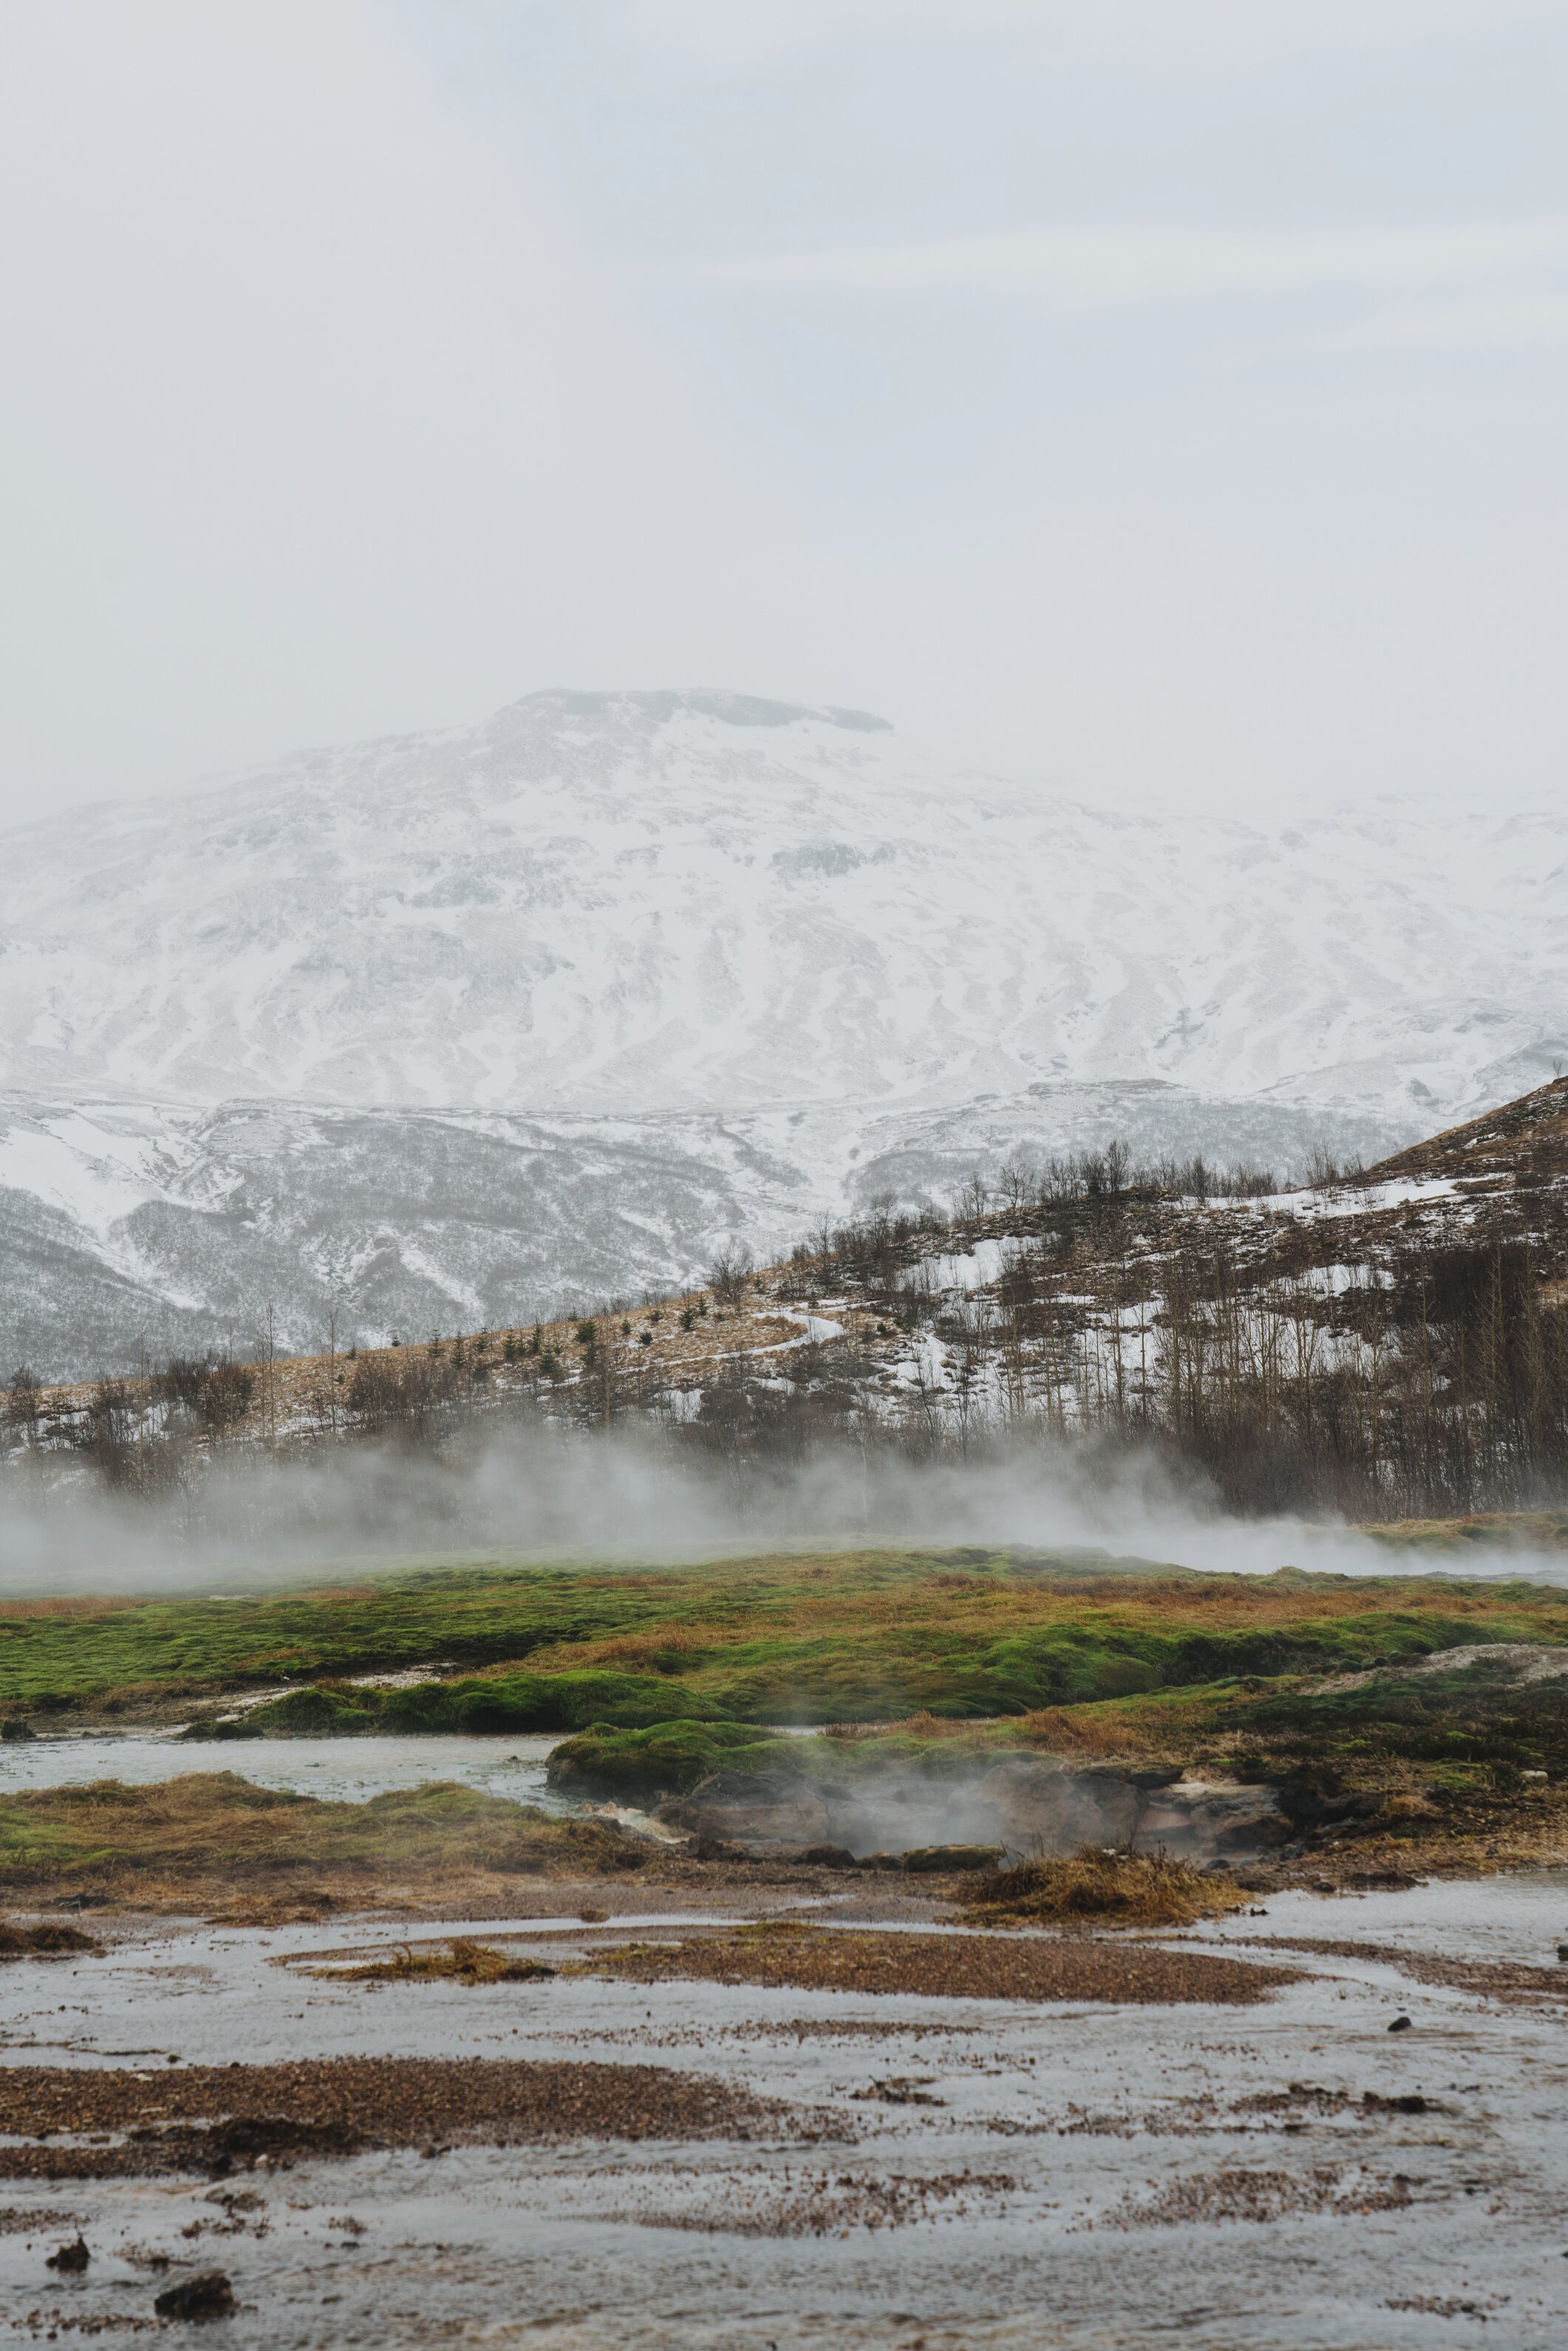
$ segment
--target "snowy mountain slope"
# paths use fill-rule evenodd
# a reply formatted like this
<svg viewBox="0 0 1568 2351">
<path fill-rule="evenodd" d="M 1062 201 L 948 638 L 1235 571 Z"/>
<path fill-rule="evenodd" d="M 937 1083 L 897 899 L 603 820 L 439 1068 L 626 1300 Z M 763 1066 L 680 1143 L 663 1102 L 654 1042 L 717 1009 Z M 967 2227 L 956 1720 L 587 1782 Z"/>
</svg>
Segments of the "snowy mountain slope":
<svg viewBox="0 0 1568 2351">
<path fill-rule="evenodd" d="M 1300 1166 L 1315 1141 L 1374 1155 L 1540 1081 L 1568 1050 L 1568 820 L 1436 819 L 1396 804 L 1279 828 L 1095 812 L 1022 785 L 943 774 L 874 718 L 706 693 L 532 695 L 480 726 L 321 751 L 195 796 L 92 811 L 8 837 L 0 886 L 0 1352 L 61 1374 L 227 1339 L 248 1346 L 271 1301 L 284 1345 L 316 1345 L 333 1305 L 360 1337 L 516 1320 L 603 1294 L 685 1280 L 733 1234 L 768 1252 L 857 1199 L 951 1188 L 969 1169 L 1126 1136 L 1136 1148 Z"/>
<path fill-rule="evenodd" d="M 335 1311 L 345 1340 L 526 1322 L 549 1306 L 678 1278 L 710 1256 L 715 1238 L 748 1224 L 722 1154 L 684 1154 L 655 1134 L 607 1139 L 553 1134 L 528 1121 L 248 1102 L 208 1112 L 168 1105 L 55 1104 L 15 1099 L 0 1107 L 0 1347 L 6 1364 L 22 1360 L 48 1374 L 134 1362 L 142 1344 L 153 1354 L 230 1345 L 254 1355 L 271 1304 L 281 1347 L 315 1346 Z"/>
<path fill-rule="evenodd" d="M 533 695 L 482 726 L 311 754 L 216 790 L 35 827 L 9 837 L 0 893 L 0 1077 L 13 1087 L 219 1101 L 247 1094 L 344 1103 L 602 1114 L 821 1104 L 946 1106 L 1041 1082 L 1161 1078 L 1207 1093 L 1412 1113 L 1411 1132 L 1521 1090 L 1568 1048 L 1559 978 L 1568 956 L 1567 820 L 1427 819 L 1405 806 L 1282 827 L 1099 813 L 1027 787 L 937 773 L 877 720 L 711 694 Z"/>
<path fill-rule="evenodd" d="M 1094 1088 L 1057 1087 L 941 1110 L 858 1114 L 840 1107 L 719 1116 L 528 1119 L 497 1113 L 405 1112 L 253 1101 L 219 1106 L 0 1099 L 0 1373 L 20 1361 L 57 1378 L 214 1346 L 255 1355 L 272 1304 L 278 1345 L 305 1352 L 321 1345 L 332 1314 L 345 1341 L 521 1323 L 614 1295 L 688 1283 L 734 1238 L 772 1257 L 820 1221 L 883 1195 L 948 1196 L 976 1167 L 993 1176 L 1009 1158 L 1129 1140 L 1140 1155 L 1202 1150 L 1219 1160 L 1301 1161 L 1315 1141 L 1372 1155 L 1388 1136 L 1373 1123 L 1259 1104 L 1228 1104 L 1149 1082 Z"/>
</svg>

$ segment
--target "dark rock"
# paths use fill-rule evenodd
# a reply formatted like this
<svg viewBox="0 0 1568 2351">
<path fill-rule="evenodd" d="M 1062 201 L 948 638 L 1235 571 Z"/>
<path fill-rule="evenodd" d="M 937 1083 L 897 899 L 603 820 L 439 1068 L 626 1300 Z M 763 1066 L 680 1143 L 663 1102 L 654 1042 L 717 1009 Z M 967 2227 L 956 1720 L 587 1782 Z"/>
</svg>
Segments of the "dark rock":
<svg viewBox="0 0 1568 2351">
<path fill-rule="evenodd" d="M 1003 1840 L 1017 1850 L 1073 1851 L 1081 1843 L 1123 1844 L 1132 1836 L 1144 1804 L 1144 1795 L 1124 1775 L 1098 1769 L 1072 1773 L 1049 1761 L 1019 1758 L 997 1766 L 978 1782 L 976 1792 L 998 1814 Z"/>
<path fill-rule="evenodd" d="M 1400 2032 L 1412 2029 L 1412 2020 L 1406 2015 L 1402 2014 L 1395 2019 L 1386 2029 L 1391 2032 Z"/>
<path fill-rule="evenodd" d="M 1353 1820 L 1369 1817 L 1381 1809 L 1384 1800 L 1380 1793 L 1361 1794 L 1345 1791 L 1331 1771 L 1321 1770 L 1310 1772 L 1291 1772 L 1272 1782 L 1279 1810 L 1298 1834 L 1341 1826 Z"/>
<path fill-rule="evenodd" d="M 287 2168 L 297 2161 L 340 2158 L 361 2153 L 368 2144 L 363 2134 L 340 2122 L 316 2123 L 282 2117 L 239 2115 L 212 2125 L 190 2124 L 137 2126 L 128 2136 L 156 2149 L 172 2168 L 204 2171 L 214 2178 L 226 2178 L 235 2168 L 253 2168 L 258 2164 Z"/>
<path fill-rule="evenodd" d="M 743 1861 L 749 1857 L 747 1849 L 738 1844 L 711 1835 L 701 1834 L 695 1837 L 691 1848 L 693 1857 L 702 1862 L 726 1862 Z"/>
<path fill-rule="evenodd" d="M 78 2274 L 86 2271 L 91 2256 L 85 2241 L 79 2234 L 73 2242 L 62 2246 L 47 2260 L 46 2267 L 65 2275 Z"/>
<path fill-rule="evenodd" d="M 832 1868 L 853 1868 L 861 1865 L 856 1857 L 847 1847 L 834 1844 L 807 1846 L 789 1857 L 802 1864 Z"/>
<path fill-rule="evenodd" d="M 225 2274 L 217 2271 L 202 2273 L 167 2288 L 154 2299 L 155 2314 L 162 2318 L 200 2323 L 232 2316 L 236 2306 L 231 2283 Z"/>
<path fill-rule="evenodd" d="M 37 1735 L 30 1723 L 19 1719 L 11 1718 L 0 1724 L 0 1740 L 10 1743 L 17 1743 L 34 1740 Z"/>
<path fill-rule="evenodd" d="M 998 1850 L 994 1846 L 973 1844 L 948 1844 L 919 1848 L 906 1852 L 900 1857 L 904 1870 L 915 1874 L 934 1874 L 946 1872 L 973 1872 L 996 1869 L 998 1865 Z"/>
</svg>

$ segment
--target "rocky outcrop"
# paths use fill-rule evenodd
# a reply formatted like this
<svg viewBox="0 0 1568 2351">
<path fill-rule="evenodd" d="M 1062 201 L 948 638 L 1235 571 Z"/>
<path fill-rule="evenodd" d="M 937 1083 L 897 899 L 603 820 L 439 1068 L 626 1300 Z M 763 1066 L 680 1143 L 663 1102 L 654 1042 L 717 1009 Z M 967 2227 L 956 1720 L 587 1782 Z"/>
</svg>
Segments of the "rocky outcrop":
<svg viewBox="0 0 1568 2351">
<path fill-rule="evenodd" d="M 664 1819 L 696 1836 L 760 1853 L 837 1847 L 859 1858 L 967 1844 L 1022 1855 L 1071 1852 L 1082 1844 L 1164 1849 L 1191 1860 L 1243 1857 L 1283 1845 L 1293 1833 L 1272 1790 L 1265 1786 L 1186 1780 L 1175 1769 L 1137 1771 L 1102 1765 L 1073 1767 L 1044 1758 L 1020 1756 L 960 1774 L 875 1774 L 855 1783 L 818 1780 L 796 1766 L 717 1771 L 664 1809 Z"/>
<path fill-rule="evenodd" d="M 754 1771 L 723 1771 L 712 1774 L 688 1794 L 664 1806 L 661 1817 L 701 1838 L 738 1844 L 753 1851 L 846 1843 L 831 1826 L 827 1790 L 798 1769 L 782 1767 Z"/>
<path fill-rule="evenodd" d="M 1162 1847 L 1174 1856 L 1190 1859 L 1250 1855 L 1282 1846 L 1293 1834 L 1272 1789 L 1265 1786 L 1185 1780 L 1151 1793 L 1139 1818 L 1134 1842 L 1141 1851 Z"/>
</svg>

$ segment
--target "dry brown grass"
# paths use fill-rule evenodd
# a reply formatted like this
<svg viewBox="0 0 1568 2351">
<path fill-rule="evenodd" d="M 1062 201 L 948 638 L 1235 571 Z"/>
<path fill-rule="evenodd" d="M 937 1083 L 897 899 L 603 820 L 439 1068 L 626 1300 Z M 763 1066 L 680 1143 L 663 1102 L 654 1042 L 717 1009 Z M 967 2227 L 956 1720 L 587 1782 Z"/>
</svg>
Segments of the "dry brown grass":
<svg viewBox="0 0 1568 2351">
<path fill-rule="evenodd" d="M 562 1820 L 448 1782 L 379 1796 L 364 1803 L 331 1802 L 261 1789 L 231 1773 L 190 1773 L 147 1788 L 110 1782 L 20 1793 L 0 1802 L 0 1892 L 41 1907 L 68 1897 L 164 1912 L 221 1914 L 234 1923 L 315 1915 L 343 1905 L 410 1908 L 464 1900 L 514 1905 L 518 1877 L 591 1877 L 643 1868 L 651 1848 L 600 1821 Z"/>
<path fill-rule="evenodd" d="M 585 1641 L 562 1641 L 541 1646 L 530 1653 L 526 1663 L 531 1671 L 578 1670 L 611 1666 L 657 1669 L 666 1658 L 690 1659 L 734 1643 L 736 1633 L 734 1623 L 679 1625 Z M 476 1678 L 496 1677 L 517 1671 L 515 1660 L 481 1669 Z"/>
<path fill-rule="evenodd" d="M 621 1334 L 621 1314 L 596 1317 L 601 1350 L 610 1352 L 620 1372 L 637 1379 L 655 1375 L 681 1385 L 695 1383 L 716 1361 L 807 1343 L 804 1332 L 768 1295 L 753 1293 L 731 1308 L 704 1307 L 705 1292 L 694 1290 L 665 1300 L 657 1322 L 647 1309 L 632 1309 L 632 1335 Z M 280 1356 L 247 1364 L 255 1384 L 248 1405 L 226 1441 L 255 1444 L 277 1433 L 298 1438 L 321 1436 L 343 1424 L 344 1398 L 337 1380 L 364 1364 L 400 1367 L 425 1351 L 419 1343 L 403 1349 L 365 1347 L 354 1354 Z M 580 1317 L 573 1316 L 538 1325 L 539 1359 L 526 1353 L 508 1363 L 504 1352 L 508 1341 L 526 1350 L 531 1347 L 535 1325 L 516 1326 L 465 1334 L 469 1361 L 486 1363 L 491 1393 L 516 1396 L 538 1391 L 542 1357 L 554 1357 L 569 1383 L 580 1378 L 584 1355 L 576 1336 Z M 46 1411 L 78 1411 L 91 1403 L 97 1381 L 49 1384 L 39 1392 Z M 158 1401 L 158 1379 L 128 1377 L 117 1383 L 139 1409 Z M 681 1315 L 687 1307 L 698 1311 L 693 1330 L 681 1329 Z M 852 1315 L 858 1331 L 873 1322 L 862 1310 Z M 451 1356 L 453 1333 L 442 1350 Z"/>
<path fill-rule="evenodd" d="M 50 1922 L 27 1926 L 11 1922 L 0 1922 L 0 1962 L 37 1958 L 57 1959 L 100 1954 L 103 1947 L 88 1934 L 68 1926 Z"/>
<path fill-rule="evenodd" d="M 1129 1720 L 1112 1720 L 1093 1715 L 1085 1708 L 1052 1707 L 1031 1711 L 1023 1718 L 1022 1728 L 1030 1741 L 1056 1753 L 1097 1756 L 1115 1756 L 1143 1752 L 1147 1744 L 1146 1733 Z"/>
<path fill-rule="evenodd" d="M 970 1880 L 961 1891 L 965 1917 L 978 1924 L 1030 1923 L 1061 1926 L 1092 1924 L 1101 1927 L 1180 1927 L 1246 1907 L 1249 1896 L 1218 1873 L 1210 1874 L 1160 1853 L 1142 1855 L 1083 1845 L 1073 1855 L 1035 1860 Z"/>
<path fill-rule="evenodd" d="M 6 1599 L 5 1612 L 7 1621 L 42 1618 L 94 1619 L 119 1612 L 135 1609 L 140 1604 L 136 1595 L 54 1595 L 29 1599 Z"/>
<path fill-rule="evenodd" d="M 512 1954 L 467 1938 L 452 1938 L 444 1948 L 403 1945 L 394 1951 L 356 1962 L 313 1967 L 305 1971 L 320 1980 L 342 1982 L 361 1981 L 394 1982 L 447 1980 L 472 1986 L 504 1981 L 539 1980 L 553 1978 L 557 1970 L 525 1956 Z"/>
<path fill-rule="evenodd" d="M 847 1744 L 904 1738 L 988 1753 L 993 1746 L 994 1720 L 939 1717 L 923 1708 L 911 1715 L 884 1721 L 841 1721 L 823 1725 L 820 1736 Z"/>
</svg>

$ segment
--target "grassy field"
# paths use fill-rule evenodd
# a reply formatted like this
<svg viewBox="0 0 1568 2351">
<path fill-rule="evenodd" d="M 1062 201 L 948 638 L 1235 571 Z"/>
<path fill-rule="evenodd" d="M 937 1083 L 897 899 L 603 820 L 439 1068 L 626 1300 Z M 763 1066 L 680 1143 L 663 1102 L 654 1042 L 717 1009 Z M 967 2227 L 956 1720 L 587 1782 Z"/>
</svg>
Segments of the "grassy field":
<svg viewBox="0 0 1568 2351">
<path fill-rule="evenodd" d="M 7 1734 L 190 1718 L 202 1737 L 225 1736 L 217 1716 L 235 1694 L 290 1686 L 243 1717 L 243 1733 L 564 1730 L 550 1770 L 563 1792 L 644 1802 L 689 1790 L 716 1770 L 791 1765 L 830 1778 L 973 1776 L 1016 1752 L 1295 1786 L 1291 1818 L 1321 1819 L 1309 1866 L 1496 1866 L 1568 1852 L 1568 1683 L 1538 1651 L 1568 1646 L 1568 1594 L 1549 1587 L 1427 1572 L 1357 1579 L 1284 1570 L 1267 1577 L 1209 1575 L 1095 1553 L 966 1551 L 768 1556 L 641 1570 L 459 1562 L 243 1597 L 16 1603 L 0 1614 L 0 1707 Z M 620 1843 L 596 1823 L 560 1824 L 463 1789 L 438 1786 L 357 1806 L 309 1804 L 206 1771 L 152 1791 L 99 1785 L 0 1797 L 0 1882 L 16 1899 L 64 1892 L 172 1907 L 256 1898 L 400 1901 L 499 1900 L 518 1872 L 585 1874 L 624 1866 Z M 397 1690 L 357 1687 L 349 1677 L 413 1667 L 430 1676 Z M 1448 1663 L 1448 1652 L 1496 1645 L 1516 1655 Z M 825 1736 L 786 1740 L 769 1726 L 818 1725 Z"/>
<path fill-rule="evenodd" d="M 1568 1594 L 1547 1587 L 1432 1573 L 1351 1578 L 1284 1570 L 1267 1577 L 1204 1574 L 1087 1552 L 964 1551 L 869 1552 L 747 1558 L 646 1570 L 451 1562 L 236 1597 L 58 1600 L 13 1603 L 0 1610 L 0 1714 L 35 1722 L 160 1720 L 267 1686 L 339 1684 L 355 1675 L 427 1667 L 446 1694 L 325 1691 L 323 1704 L 291 1698 L 272 1728 L 570 1729 L 599 1719 L 632 1728 L 677 1718 L 803 1723 L 899 1719 L 922 1711 L 946 1720 L 1081 1709 L 1255 1677 L 1333 1674 L 1474 1642 L 1568 1643 Z"/>
</svg>

